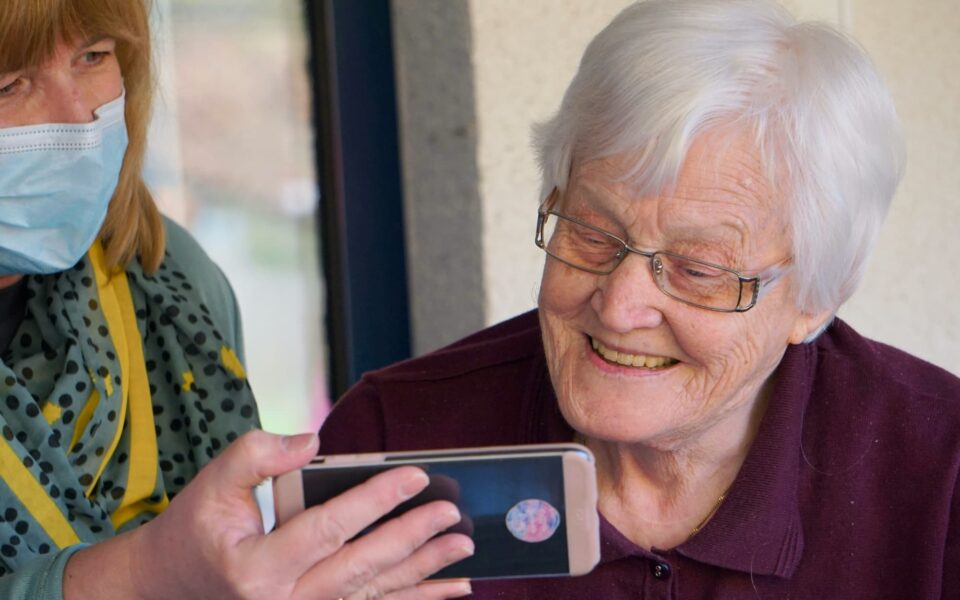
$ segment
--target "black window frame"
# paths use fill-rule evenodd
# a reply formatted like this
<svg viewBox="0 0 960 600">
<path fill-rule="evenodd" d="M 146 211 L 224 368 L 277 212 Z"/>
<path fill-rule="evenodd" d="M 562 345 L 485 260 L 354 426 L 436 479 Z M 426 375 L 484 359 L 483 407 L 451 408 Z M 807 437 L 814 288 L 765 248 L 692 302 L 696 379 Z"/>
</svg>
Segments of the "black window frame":
<svg viewBox="0 0 960 600">
<path fill-rule="evenodd" d="M 337 399 L 365 372 L 411 356 L 411 343 L 404 229 L 404 219 L 390 6 L 388 0 L 305 0 L 313 91 L 313 119 L 316 136 L 316 163 L 321 197 L 316 219 L 326 299 L 324 321 L 328 344 L 328 382 L 331 398 Z"/>
</svg>

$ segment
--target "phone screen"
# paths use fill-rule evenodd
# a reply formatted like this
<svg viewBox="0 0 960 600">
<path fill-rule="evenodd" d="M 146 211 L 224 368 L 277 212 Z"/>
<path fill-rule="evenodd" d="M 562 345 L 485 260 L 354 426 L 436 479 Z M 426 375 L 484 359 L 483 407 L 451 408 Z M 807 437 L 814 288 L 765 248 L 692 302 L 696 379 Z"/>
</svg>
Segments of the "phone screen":
<svg viewBox="0 0 960 600">
<path fill-rule="evenodd" d="M 431 578 L 478 578 L 565 575 L 569 573 L 562 456 L 558 453 L 552 455 L 481 458 L 432 459 L 407 463 L 419 466 L 430 476 L 430 484 L 422 493 L 399 506 L 361 534 L 413 507 L 438 499 L 446 499 L 457 505 L 463 517 L 460 523 L 448 530 L 469 534 L 475 543 L 475 554 L 436 573 Z M 322 503 L 373 476 L 398 465 L 390 462 L 373 466 L 331 466 L 302 470 L 305 507 Z"/>
</svg>

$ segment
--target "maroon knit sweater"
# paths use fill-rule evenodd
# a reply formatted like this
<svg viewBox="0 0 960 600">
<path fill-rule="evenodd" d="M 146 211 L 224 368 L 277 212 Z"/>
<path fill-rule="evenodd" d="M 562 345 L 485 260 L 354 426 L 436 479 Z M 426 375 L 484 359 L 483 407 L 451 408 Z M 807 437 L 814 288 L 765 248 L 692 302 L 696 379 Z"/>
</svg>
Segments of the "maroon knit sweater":
<svg viewBox="0 0 960 600">
<path fill-rule="evenodd" d="M 838 320 L 812 344 L 789 347 L 778 369 L 775 390 L 756 439 L 725 501 L 698 536 L 670 550 L 639 548 L 601 518 L 601 562 L 591 574 L 578 577 L 473 582 L 474 597 L 512 599 L 730 598 L 891 599 L 960 598 L 960 378 L 886 345 L 866 339 Z M 559 412 L 546 368 L 536 311 L 531 312 L 471 336 L 437 352 L 369 373 L 340 400 L 321 431 L 322 454 L 570 441 L 574 433 Z"/>
</svg>

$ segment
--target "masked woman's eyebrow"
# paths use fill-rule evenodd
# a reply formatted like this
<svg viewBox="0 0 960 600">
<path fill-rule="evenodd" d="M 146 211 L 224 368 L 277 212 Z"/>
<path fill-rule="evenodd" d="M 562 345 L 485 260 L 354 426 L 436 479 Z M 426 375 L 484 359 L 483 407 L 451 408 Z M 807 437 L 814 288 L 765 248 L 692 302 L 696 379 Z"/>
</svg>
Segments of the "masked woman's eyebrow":
<svg viewBox="0 0 960 600">
<path fill-rule="evenodd" d="M 100 34 L 94 34 L 90 36 L 83 39 L 77 46 L 78 49 L 86 48 L 94 45 L 102 41 L 111 37 L 106 34 L 98 33 Z"/>
</svg>

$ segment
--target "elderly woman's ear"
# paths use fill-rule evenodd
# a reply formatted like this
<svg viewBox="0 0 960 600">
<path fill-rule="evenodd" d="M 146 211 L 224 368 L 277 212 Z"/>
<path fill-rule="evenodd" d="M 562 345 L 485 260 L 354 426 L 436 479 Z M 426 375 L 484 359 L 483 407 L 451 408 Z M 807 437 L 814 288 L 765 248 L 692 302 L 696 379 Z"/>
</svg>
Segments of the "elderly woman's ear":
<svg viewBox="0 0 960 600">
<path fill-rule="evenodd" d="M 787 341 L 790 344 L 799 344 L 813 341 L 829 324 L 835 315 L 835 311 L 831 310 L 826 310 L 814 313 L 801 312 L 797 318 L 790 336 Z"/>
</svg>

